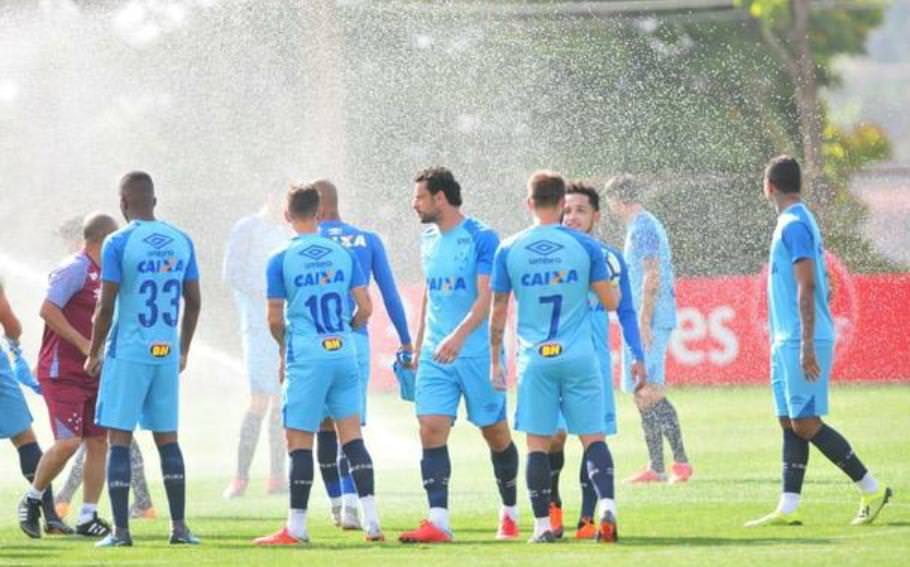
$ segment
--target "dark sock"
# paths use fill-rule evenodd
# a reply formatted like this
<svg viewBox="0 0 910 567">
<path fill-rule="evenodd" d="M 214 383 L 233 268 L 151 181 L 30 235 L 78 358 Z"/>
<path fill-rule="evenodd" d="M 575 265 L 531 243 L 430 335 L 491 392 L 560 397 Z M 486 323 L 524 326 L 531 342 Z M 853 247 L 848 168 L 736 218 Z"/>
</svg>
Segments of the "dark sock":
<svg viewBox="0 0 910 567">
<path fill-rule="evenodd" d="M 249 470 L 253 459 L 260 434 L 262 416 L 249 411 L 244 416 L 241 427 L 238 445 L 238 456 L 236 478 L 240 480 L 248 480 L 249 476 Z"/>
<path fill-rule="evenodd" d="M 667 398 L 662 398 L 654 407 L 659 419 L 661 432 L 667 440 L 673 455 L 674 462 L 681 463 L 687 463 L 688 461 L 683 441 L 678 415 L 674 407 Z"/>
<path fill-rule="evenodd" d="M 560 474 L 565 462 L 564 452 L 561 450 L 557 452 L 552 452 L 548 454 L 551 478 L 551 501 L 561 508 L 562 502 L 559 490 L 559 486 Z"/>
<path fill-rule="evenodd" d="M 519 458 L 517 449 L 514 443 L 510 443 L 509 446 L 500 452 L 491 451 L 491 459 L 498 488 L 503 506 L 515 506 L 517 502 L 517 478 L 519 462 Z"/>
<path fill-rule="evenodd" d="M 314 477 L 314 471 L 312 450 L 306 449 L 299 449 L 290 452 L 290 469 L 289 473 L 290 487 L 290 508 L 294 510 L 307 510 L 310 492 Z"/>
<path fill-rule="evenodd" d="M 362 439 L 356 439 L 345 444 L 342 448 L 345 455 L 350 466 L 351 475 L 359 497 L 361 498 L 374 495 L 374 473 L 372 460 Z"/>
<path fill-rule="evenodd" d="M 855 454 L 846 439 L 835 430 L 824 423 L 815 436 L 811 439 L 811 443 L 832 462 L 846 473 L 852 481 L 857 482 L 866 475 L 867 469 Z"/>
<path fill-rule="evenodd" d="M 329 497 L 332 498 L 338 498 L 342 495 L 340 482 L 338 462 L 338 448 L 336 431 L 319 431 L 317 434 L 317 458 L 319 465 L 322 479 Z"/>
<path fill-rule="evenodd" d="M 129 530 L 129 496 L 131 472 L 130 461 L 130 450 L 128 446 L 112 445 L 109 452 L 107 467 L 107 482 L 113 517 L 115 527 L 121 532 Z"/>
<path fill-rule="evenodd" d="M 61 491 L 57 493 L 56 498 L 57 502 L 71 502 L 75 493 L 81 485 L 82 481 L 85 452 L 85 446 L 83 443 L 72 460 L 72 464 L 66 481 Z"/>
<path fill-rule="evenodd" d="M 20 446 L 18 450 L 21 472 L 30 485 L 34 480 L 36 469 L 43 453 L 37 443 L 33 442 Z M 46 519 L 58 519 L 54 505 L 53 491 L 51 485 L 48 485 L 42 497 L 42 509 Z"/>
<path fill-rule="evenodd" d="M 588 474 L 587 460 L 583 456 L 581 463 L 579 475 L 582 497 L 582 502 L 579 521 L 580 525 L 582 518 L 593 518 L 595 512 L 597 501 L 597 495 L 593 485 Z"/>
<path fill-rule="evenodd" d="M 342 450 L 339 450 L 337 456 L 338 468 L 338 472 L 340 480 L 342 494 L 356 494 L 356 489 L 353 479 L 350 472 L 350 463 Z"/>
<path fill-rule="evenodd" d="M 160 456 L 162 476 L 168 501 L 172 523 L 181 524 L 185 519 L 185 502 L 186 486 L 184 461 L 178 442 L 158 446 L 158 451 Z"/>
<path fill-rule="evenodd" d="M 144 471 L 144 460 L 139 446 L 135 439 L 133 439 L 130 446 L 131 486 L 133 493 L 135 505 L 142 510 L 150 508 L 152 505 L 150 494 Z"/>
<path fill-rule="evenodd" d="M 782 482 L 783 492 L 800 494 L 809 457 L 809 442 L 799 437 L 790 429 L 783 429 L 783 444 L 782 459 L 783 463 Z"/>
<path fill-rule="evenodd" d="M 550 478 L 549 461 L 547 453 L 539 451 L 535 451 L 527 454 L 526 476 L 526 480 L 528 491 L 531 501 L 533 513 L 535 518 L 544 518 L 549 516 L 549 510 L 551 485 Z"/>
<path fill-rule="evenodd" d="M 269 416 L 268 429 L 270 453 L 270 470 L 271 478 L 276 479 L 281 479 L 286 478 L 286 474 L 287 454 L 288 454 L 282 414 L 280 409 L 272 409 Z"/>
<path fill-rule="evenodd" d="M 614 499 L 614 469 L 612 456 L 605 442 L 599 441 L 590 444 L 585 453 L 585 460 L 587 465 L 588 475 L 599 499 Z"/>
<path fill-rule="evenodd" d="M 654 406 L 645 410 L 641 411 L 641 419 L 644 436 L 649 456 L 649 466 L 654 472 L 661 473 L 665 471 L 664 467 L 662 437 L 660 426 L 660 420 Z"/>
<path fill-rule="evenodd" d="M 423 485 L 427 495 L 430 508 L 448 508 L 448 484 L 451 473 L 451 464 L 447 447 L 445 446 L 429 449 L 424 449 L 421 464 L 421 470 Z"/>
</svg>

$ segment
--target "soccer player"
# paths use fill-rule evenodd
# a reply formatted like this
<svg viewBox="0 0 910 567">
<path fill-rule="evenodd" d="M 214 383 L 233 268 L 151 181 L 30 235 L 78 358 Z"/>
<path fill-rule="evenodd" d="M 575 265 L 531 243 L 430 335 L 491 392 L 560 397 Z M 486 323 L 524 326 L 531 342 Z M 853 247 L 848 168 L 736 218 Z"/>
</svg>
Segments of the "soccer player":
<svg viewBox="0 0 910 567">
<path fill-rule="evenodd" d="M 41 390 L 38 383 L 20 373 L 28 373 L 28 368 L 24 361 L 17 360 L 17 371 L 12 367 L 6 351 L 0 348 L 0 439 L 10 439 L 18 453 L 21 473 L 29 483 L 33 481 L 42 453 L 31 426 L 32 417 L 17 381 L 21 381 L 40 394 Z M 20 359 L 18 342 L 22 332 L 22 326 L 12 309 L 6 297 L 2 281 L 0 281 L 0 326 L 10 350 L 13 355 Z M 48 486 L 41 498 L 41 505 L 37 513 L 43 513 L 45 518 L 45 533 L 56 535 L 68 535 L 73 533 L 73 529 L 68 526 L 60 519 L 55 510 L 52 489 Z M 19 511 L 20 526 L 33 518 L 23 517 L 21 505 Z M 40 531 L 31 537 L 40 537 Z M 39 520 L 35 516 L 34 524 Z"/>
<path fill-rule="evenodd" d="M 504 393 L 494 389 L 488 378 L 490 361 L 488 316 L 490 305 L 489 281 L 495 252 L 499 242 L 495 232 L 474 218 L 464 216 L 460 210 L 462 203 L 461 188 L 449 169 L 435 166 L 416 175 L 413 206 L 421 222 L 430 225 L 423 233 L 421 252 L 423 270 L 426 280 L 413 365 L 416 369 L 416 389 L 415 400 L 423 452 L 421 472 L 429 503 L 429 516 L 417 529 L 400 534 L 399 540 L 408 544 L 452 541 L 448 507 L 448 487 L 451 470 L 447 441 L 462 397 L 465 401 L 468 420 L 479 428 L 488 446 L 502 503 L 497 539 L 513 539 L 518 536 L 517 491 L 518 452 L 512 440 L 506 416 L 506 398 Z"/>
<path fill-rule="evenodd" d="M 565 418 L 567 432 L 580 436 L 589 480 L 593 484 L 601 507 L 600 525 L 596 534 L 597 541 L 609 542 L 617 540 L 616 509 L 613 491 L 613 461 L 604 436 L 606 426 L 603 379 L 594 345 L 588 291 L 594 292 L 605 309 L 614 310 L 619 304 L 619 292 L 599 244 L 588 236 L 559 224 L 565 205 L 565 181 L 558 173 L 539 170 L 529 178 L 527 204 L 534 217 L 534 225 L 504 241 L 497 251 L 491 284 L 494 294 L 490 333 L 492 359 L 490 379 L 497 388 L 506 389 L 505 363 L 501 355 L 509 298 L 514 293 L 517 302 L 518 368 L 519 383 L 515 427 L 527 434 L 527 484 L 534 515 L 534 531 L 529 543 L 548 543 L 556 540 L 549 518 L 551 475 L 548 452 L 561 415 Z"/>
<path fill-rule="evenodd" d="M 101 293 L 94 320 L 90 347 L 85 367 L 90 375 L 101 374 L 95 423 L 110 430 L 107 482 L 114 523 L 114 530 L 96 545 L 100 547 L 131 546 L 132 540 L 129 532 L 130 446 L 137 423 L 152 432 L 159 452 L 162 475 L 170 509 L 171 523 L 169 542 L 173 544 L 199 544 L 185 523 L 185 466 L 178 440 L 179 375 L 185 368 L 201 305 L 199 277 L 193 243 L 185 233 L 155 217 L 156 197 L 152 178 L 146 172 L 134 171 L 124 175 L 119 184 L 121 210 L 128 224 L 107 237 L 102 248 Z M 185 305 L 181 321 L 181 296 Z"/>
<path fill-rule="evenodd" d="M 85 448 L 83 504 L 77 522 L 76 533 L 87 537 L 104 537 L 110 532 L 110 525 L 97 515 L 98 502 L 103 486 L 107 447 L 105 430 L 93 423 L 98 391 L 98 378 L 88 375 L 84 369 L 85 359 L 89 349 L 92 319 L 100 289 L 100 265 L 101 247 L 105 237 L 117 229 L 117 222 L 108 215 L 94 214 L 85 218 L 83 225 L 83 245 L 80 252 L 70 257 L 51 274 L 45 300 L 39 312 L 46 323 L 39 357 L 38 374 L 56 442 L 41 458 L 33 481 L 20 503 L 20 517 L 27 518 L 19 525 L 29 537 L 40 537 L 39 515 L 44 492 L 84 442 Z"/>
<path fill-rule="evenodd" d="M 374 277 L 381 293 L 385 308 L 398 334 L 401 352 L 413 352 L 405 313 L 383 243 L 378 235 L 343 222 L 340 216 L 337 187 L 328 180 L 323 179 L 313 182 L 320 195 L 319 225 L 320 233 L 354 252 L 369 285 L 370 277 Z M 322 477 L 331 501 L 332 516 L 335 524 L 345 529 L 360 529 L 357 504 L 358 500 L 348 463 L 343 454 L 338 452 L 338 438 L 331 420 L 327 420 L 317 435 L 317 457 Z M 370 376 L 370 345 L 367 325 L 355 330 L 353 336 L 356 346 L 360 376 L 362 406 L 361 411 L 361 425 L 366 425 L 367 393 Z"/>
<path fill-rule="evenodd" d="M 240 219 L 231 230 L 225 254 L 223 269 L 224 280 L 231 287 L 241 322 L 243 355 L 250 388 L 250 404 L 242 421 L 238 443 L 236 475 L 223 493 L 224 499 L 242 497 L 248 486 L 250 469 L 260 434 L 263 418 L 269 413 L 268 424 L 270 472 L 267 488 L 269 494 L 282 493 L 287 491 L 286 462 L 287 448 L 282 428 L 280 409 L 280 385 L 278 381 L 279 355 L 277 346 L 271 336 L 266 319 L 267 304 L 264 274 L 269 256 L 285 244 L 292 235 L 283 221 L 283 193 L 269 192 L 265 203 L 258 213 Z"/>
<path fill-rule="evenodd" d="M 284 394 L 283 413 L 290 459 L 290 505 L 286 526 L 276 533 L 255 540 L 256 545 L 294 545 L 308 542 L 307 515 L 309 495 L 314 476 L 313 453 L 314 438 L 326 413 L 334 422 L 363 508 L 365 538 L 371 542 L 383 541 L 374 494 L 374 477 L 372 461 L 361 436 L 361 390 L 356 348 L 352 330 L 365 325 L 372 311 L 366 279 L 353 252 L 318 234 L 319 193 L 313 183 L 301 186 L 292 186 L 288 194 L 286 217 L 297 236 L 269 260 L 267 269 L 268 319 L 272 334 L 279 346 Z M 349 295 L 357 306 L 354 314 Z"/>
<path fill-rule="evenodd" d="M 601 251 L 614 279 L 618 278 L 621 298 L 617 312 L 625 343 L 633 354 L 632 374 L 640 388 L 645 382 L 644 356 L 640 341 L 637 318 L 633 303 L 628 273 L 621 252 L 599 241 Z M 595 293 L 588 293 L 591 311 L 594 346 L 600 366 L 604 387 L 605 415 L 605 433 L 610 436 L 617 433 L 617 420 L 613 393 L 612 364 L 609 340 L 609 317 Z M 600 198 L 593 186 L 581 181 L 576 181 L 568 184 L 562 222 L 567 227 L 592 235 L 594 228 L 600 220 Z M 563 535 L 562 506 L 559 490 L 559 476 L 564 463 L 564 447 L 566 439 L 564 424 L 561 420 L 563 426 L 554 438 L 549 451 L 549 459 L 552 479 L 551 490 L 550 517 L 552 530 L 557 538 Z M 582 503 L 575 539 L 590 539 L 596 536 L 597 528 L 593 519 L 597 500 L 596 493 L 588 478 L 586 463 L 582 460 L 579 476 L 582 490 Z"/>
<path fill-rule="evenodd" d="M 627 225 L 624 256 L 628 269 L 635 309 L 638 314 L 641 340 L 645 353 L 647 383 L 637 388 L 632 373 L 634 356 L 629 348 L 623 348 L 623 390 L 632 392 L 641 416 L 642 425 L 650 461 L 648 466 L 627 481 L 634 483 L 664 482 L 668 480 L 664 467 L 663 438 L 669 443 L 674 459 L 669 479 L 671 483 L 687 482 L 693 472 L 685 450 L 677 411 L 666 397 L 665 380 L 665 362 L 671 334 L 676 325 L 676 305 L 673 287 L 673 268 L 671 251 L 665 229 L 657 218 L 642 207 L 640 197 L 640 181 L 628 175 L 621 175 L 608 180 L 605 191 L 610 211 Z"/>
<path fill-rule="evenodd" d="M 131 484 L 134 500 L 130 508 L 130 518 L 156 519 L 157 512 L 152 503 L 144 471 L 144 462 L 139 445 L 134 438 L 130 447 L 131 469 Z M 66 517 L 70 508 L 70 503 L 75 493 L 82 484 L 86 449 L 84 442 L 76 454 L 69 460 L 72 464 L 65 483 L 55 496 L 55 510 L 60 517 Z M 84 236 L 84 216 L 74 216 L 63 222 L 54 232 L 63 242 L 66 252 L 71 255 L 80 253 L 85 245 Z M 86 334 L 91 332 L 90 314 Z M 42 373 L 39 365 L 39 379 Z M 81 371 L 82 364 L 78 366 Z"/>
<path fill-rule="evenodd" d="M 763 185 L 765 197 L 773 204 L 778 215 L 770 249 L 768 284 L 769 334 L 771 345 L 771 383 L 778 419 L 783 430 L 783 459 L 782 492 L 777 509 L 768 515 L 747 523 L 745 527 L 796 525 L 802 524 L 798 512 L 801 489 L 808 461 L 810 443 L 851 478 L 861 493 L 860 508 L 851 525 L 864 525 L 873 522 L 892 495 L 891 489 L 879 483 L 865 467 L 846 439 L 820 419 L 828 413 L 828 388 L 834 353 L 835 331 L 828 303 L 829 285 L 825 268 L 823 238 L 813 215 L 801 199 L 801 174 L 798 162 L 789 156 L 779 156 L 770 161 L 765 171 Z"/>
</svg>

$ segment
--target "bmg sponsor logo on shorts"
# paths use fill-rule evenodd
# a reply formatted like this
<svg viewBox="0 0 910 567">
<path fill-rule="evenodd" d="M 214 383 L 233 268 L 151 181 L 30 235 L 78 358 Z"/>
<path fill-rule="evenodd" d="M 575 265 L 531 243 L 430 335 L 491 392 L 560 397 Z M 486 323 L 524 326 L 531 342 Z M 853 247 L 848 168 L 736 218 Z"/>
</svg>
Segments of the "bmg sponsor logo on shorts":
<svg viewBox="0 0 910 567">
<path fill-rule="evenodd" d="M 542 343 L 544 344 L 539 345 L 537 350 L 539 355 L 544 358 L 555 358 L 559 356 L 563 353 L 563 347 L 560 343 L 554 342 Z"/>
<path fill-rule="evenodd" d="M 320 342 L 324 350 L 328 352 L 334 352 L 339 350 L 343 348 L 344 343 L 342 337 L 327 337 Z"/>
<path fill-rule="evenodd" d="M 151 343 L 149 351 L 152 357 L 158 359 L 165 358 L 170 355 L 171 351 L 171 346 L 167 343 Z"/>
</svg>

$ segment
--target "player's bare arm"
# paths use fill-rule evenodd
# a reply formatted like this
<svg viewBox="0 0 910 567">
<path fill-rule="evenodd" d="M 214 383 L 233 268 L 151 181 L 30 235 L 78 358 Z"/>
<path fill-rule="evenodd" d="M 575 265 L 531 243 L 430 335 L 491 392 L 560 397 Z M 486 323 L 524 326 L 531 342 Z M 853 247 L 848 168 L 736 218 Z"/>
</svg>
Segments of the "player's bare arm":
<svg viewBox="0 0 910 567">
<path fill-rule="evenodd" d="M 108 281 L 102 281 L 101 295 L 97 305 L 93 323 L 92 335 L 88 353 L 84 368 L 88 374 L 94 376 L 98 375 L 101 365 L 102 348 L 110 329 L 114 313 L 116 299 L 119 292 L 119 284 Z"/>
<path fill-rule="evenodd" d="M 815 321 L 815 279 L 814 272 L 815 264 L 813 260 L 805 257 L 794 264 L 794 273 L 797 283 L 797 297 L 801 328 L 801 349 L 800 358 L 803 371 L 807 380 L 813 383 L 820 376 L 821 370 L 816 357 L 814 343 Z"/>
<path fill-rule="evenodd" d="M 504 361 L 501 360 L 501 355 L 507 318 L 510 293 L 502 293 L 498 292 L 493 295 L 493 303 L 490 318 L 491 380 L 494 387 L 498 390 L 506 390 L 507 386 L 506 375 L 504 371 Z"/>
<path fill-rule="evenodd" d="M 489 314 L 491 295 L 489 283 L 490 275 L 479 275 L 477 279 L 478 294 L 476 299 L 467 315 L 448 337 L 442 341 L 434 354 L 434 359 L 442 363 L 450 363 L 456 359 L 466 338 L 480 325 L 486 320 Z"/>
<path fill-rule="evenodd" d="M 426 286 L 422 295 L 419 319 L 418 327 L 414 349 L 414 355 L 412 359 L 411 366 L 415 370 L 419 363 L 419 359 L 425 332 L 425 322 L 427 305 L 428 299 Z"/>
<path fill-rule="evenodd" d="M 621 298 L 621 294 L 619 288 L 615 284 L 605 280 L 591 283 L 591 290 L 597 295 L 600 302 L 607 311 L 613 311 L 617 309 Z"/>
<path fill-rule="evenodd" d="M 373 306 L 366 286 L 361 286 L 352 289 L 352 293 L 356 306 L 356 311 L 351 322 L 352 329 L 359 329 L 366 325 L 372 313 Z"/>
<path fill-rule="evenodd" d="M 271 335 L 278 344 L 280 356 L 279 373 L 279 381 L 283 383 L 285 376 L 285 351 L 286 347 L 285 342 L 286 331 L 285 314 L 285 299 L 269 299 L 267 307 L 267 321 Z"/>
<path fill-rule="evenodd" d="M 189 351 L 198 321 L 199 316 L 201 309 L 201 292 L 198 280 L 184 281 L 183 289 L 184 309 L 184 314 L 181 326 L 181 332 L 180 336 L 181 344 L 181 352 L 180 369 L 182 372 L 185 368 Z"/>
<path fill-rule="evenodd" d="M 656 303 L 657 295 L 661 282 L 661 275 L 658 257 L 644 258 L 643 265 L 642 292 L 642 299 L 641 310 L 639 314 L 639 326 L 641 335 L 642 345 L 646 352 L 649 348 L 651 339 L 651 323 Z"/>
<path fill-rule="evenodd" d="M 90 337 L 86 337 L 73 327 L 59 307 L 52 302 L 45 300 L 42 305 L 39 314 L 50 329 L 65 341 L 79 349 L 82 354 L 87 356 L 89 352 L 90 342 Z"/>
<path fill-rule="evenodd" d="M 3 290 L 2 286 L 0 286 L 0 326 L 3 327 L 5 336 L 9 339 L 17 341 L 21 335 L 22 331 L 21 324 L 13 312 Z"/>
</svg>

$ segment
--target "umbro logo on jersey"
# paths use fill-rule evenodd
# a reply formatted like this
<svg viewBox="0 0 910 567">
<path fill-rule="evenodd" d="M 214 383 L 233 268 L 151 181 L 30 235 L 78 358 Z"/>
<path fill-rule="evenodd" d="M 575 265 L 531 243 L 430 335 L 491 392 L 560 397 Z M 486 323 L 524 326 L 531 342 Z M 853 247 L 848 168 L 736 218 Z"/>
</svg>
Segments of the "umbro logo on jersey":
<svg viewBox="0 0 910 567">
<path fill-rule="evenodd" d="M 318 245 L 312 245 L 305 248 L 299 252 L 299 255 L 304 256 L 312 260 L 317 261 L 323 258 L 332 252 L 332 249 Z"/>
<path fill-rule="evenodd" d="M 564 248 L 561 244 L 546 240 L 539 240 L 525 247 L 526 249 L 536 254 L 543 256 L 548 256 Z"/>
<path fill-rule="evenodd" d="M 173 242 L 173 238 L 158 233 L 154 233 L 143 239 L 143 242 L 153 247 L 154 249 L 159 250 L 167 246 Z"/>
</svg>

